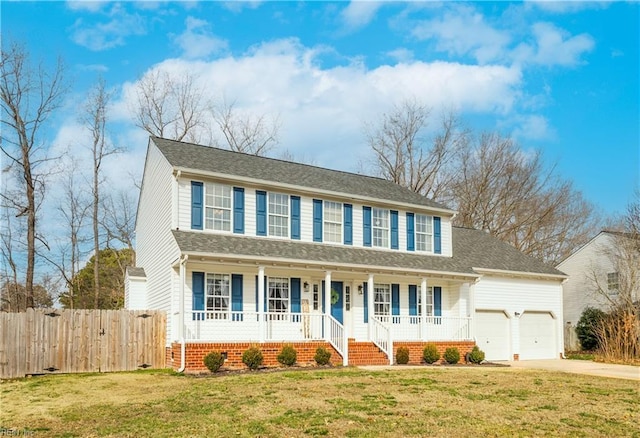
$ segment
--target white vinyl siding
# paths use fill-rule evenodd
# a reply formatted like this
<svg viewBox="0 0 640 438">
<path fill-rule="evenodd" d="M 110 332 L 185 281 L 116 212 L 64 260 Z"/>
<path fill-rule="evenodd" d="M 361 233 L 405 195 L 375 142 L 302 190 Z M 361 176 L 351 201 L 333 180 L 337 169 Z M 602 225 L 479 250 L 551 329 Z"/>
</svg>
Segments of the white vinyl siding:
<svg viewBox="0 0 640 438">
<path fill-rule="evenodd" d="M 268 235 L 278 237 L 289 237 L 289 196 L 284 194 L 268 192 Z"/>
<path fill-rule="evenodd" d="M 323 228 L 324 238 L 324 242 L 333 243 L 343 243 L 343 204 L 338 202 L 328 201 L 324 201 L 324 207 L 323 211 L 324 219 Z"/>
</svg>

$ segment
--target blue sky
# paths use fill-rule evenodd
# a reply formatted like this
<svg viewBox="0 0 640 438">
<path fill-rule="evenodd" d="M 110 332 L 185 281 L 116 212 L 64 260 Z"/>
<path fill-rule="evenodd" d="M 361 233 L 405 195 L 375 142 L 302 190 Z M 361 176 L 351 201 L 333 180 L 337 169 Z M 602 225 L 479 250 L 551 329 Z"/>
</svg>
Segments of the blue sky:
<svg viewBox="0 0 640 438">
<path fill-rule="evenodd" d="M 82 134 L 75 111 L 89 87 L 102 75 L 114 93 L 110 134 L 114 142 L 126 147 L 128 152 L 105 168 L 113 186 L 132 187 L 130 175 L 141 175 L 147 136 L 133 125 L 130 108 L 136 80 L 153 70 L 196 74 L 207 98 L 234 100 L 241 111 L 278 116 L 282 125 L 278 152 L 285 150 L 322 166 L 354 171 L 368 155 L 362 127 L 403 98 L 415 97 L 438 111 L 456 110 L 473 130 L 497 130 L 515 137 L 525 149 L 539 148 L 564 177 L 571 179 L 604 216 L 622 212 L 640 181 L 639 3 L 561 2 L 441 2 L 350 2 L 1 2 L 2 44 L 13 39 L 26 43 L 34 58 L 52 62 L 58 54 L 64 59 L 73 88 L 46 135 L 54 151 L 81 149 Z"/>
</svg>

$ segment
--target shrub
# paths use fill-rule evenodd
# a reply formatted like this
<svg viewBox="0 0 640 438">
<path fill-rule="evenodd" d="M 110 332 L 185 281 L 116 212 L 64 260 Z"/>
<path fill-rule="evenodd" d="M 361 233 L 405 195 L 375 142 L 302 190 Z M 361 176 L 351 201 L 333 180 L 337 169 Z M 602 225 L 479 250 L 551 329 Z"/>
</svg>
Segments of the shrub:
<svg viewBox="0 0 640 438">
<path fill-rule="evenodd" d="M 606 314 L 601 310 L 591 307 L 587 307 L 583 312 L 576 326 L 576 333 L 581 345 L 582 349 L 588 351 L 596 350 L 599 346 L 599 340 L 597 334 L 598 327 Z"/>
<path fill-rule="evenodd" d="M 455 347 L 450 347 L 445 350 L 443 357 L 446 362 L 450 364 L 455 364 L 459 362 L 460 358 L 460 354 L 459 350 Z"/>
<path fill-rule="evenodd" d="M 213 373 L 217 372 L 222 366 L 226 358 L 221 353 L 216 351 L 213 351 L 204 356 L 203 361 L 204 365 Z"/>
<path fill-rule="evenodd" d="M 423 350 L 423 358 L 425 362 L 429 364 L 433 364 L 434 363 L 440 359 L 440 355 L 435 344 L 429 343 L 430 344 L 426 344 Z"/>
<path fill-rule="evenodd" d="M 469 352 L 468 358 L 469 362 L 476 364 L 480 364 L 485 358 L 485 354 L 482 350 L 481 351 L 477 345 L 475 345 L 470 353 Z"/>
<path fill-rule="evenodd" d="M 407 347 L 402 346 L 397 349 L 396 354 L 396 363 L 399 364 L 408 364 L 409 360 L 409 351 Z"/>
<path fill-rule="evenodd" d="M 316 352 L 314 358 L 317 364 L 320 365 L 326 365 L 330 363 L 330 359 L 332 354 L 328 349 L 322 346 L 321 346 L 316 349 Z"/>
<path fill-rule="evenodd" d="M 253 346 L 248 349 L 243 353 L 242 357 L 242 361 L 248 368 L 252 370 L 256 370 L 262 365 L 263 361 L 263 356 L 261 350 L 257 347 Z"/>
<path fill-rule="evenodd" d="M 293 366 L 296 362 L 297 356 L 297 352 L 295 348 L 291 345 L 284 345 L 277 357 L 278 362 L 283 365 L 288 366 Z"/>
</svg>

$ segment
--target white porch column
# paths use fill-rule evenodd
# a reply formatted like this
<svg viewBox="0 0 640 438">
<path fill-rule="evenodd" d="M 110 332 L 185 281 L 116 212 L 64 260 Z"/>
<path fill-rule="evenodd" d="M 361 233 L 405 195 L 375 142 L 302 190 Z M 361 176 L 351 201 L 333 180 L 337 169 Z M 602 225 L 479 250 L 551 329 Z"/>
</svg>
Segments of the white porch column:
<svg viewBox="0 0 640 438">
<path fill-rule="evenodd" d="M 368 280 L 367 291 L 368 297 L 367 295 L 368 303 L 368 315 L 369 319 L 374 318 L 374 275 L 369 273 Z M 371 324 L 368 324 L 368 338 L 370 341 L 372 337 L 371 334 Z"/>
<path fill-rule="evenodd" d="M 331 281 L 332 276 L 331 275 L 331 271 L 326 271 L 325 276 L 325 294 L 324 298 L 325 302 L 325 314 L 330 315 L 331 313 Z"/>
<path fill-rule="evenodd" d="M 420 292 L 421 300 L 421 315 L 420 313 L 421 321 L 421 336 L 423 341 L 427 341 L 427 308 L 426 304 L 427 300 L 427 279 L 423 278 L 421 282 Z"/>
<path fill-rule="evenodd" d="M 261 343 L 265 342 L 266 332 L 265 334 L 266 329 L 264 308 L 265 304 L 265 266 L 259 266 L 258 271 L 258 307 L 259 329 L 259 340 Z"/>
</svg>

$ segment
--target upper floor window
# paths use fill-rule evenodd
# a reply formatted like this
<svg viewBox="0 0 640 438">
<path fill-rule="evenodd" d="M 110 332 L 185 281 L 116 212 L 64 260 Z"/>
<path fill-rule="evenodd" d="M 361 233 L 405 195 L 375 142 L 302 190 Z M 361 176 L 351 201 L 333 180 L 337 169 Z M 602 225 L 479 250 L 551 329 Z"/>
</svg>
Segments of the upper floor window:
<svg viewBox="0 0 640 438">
<path fill-rule="evenodd" d="M 274 193 L 269 193 L 268 204 L 268 230 L 269 236 L 285 237 L 289 237 L 289 195 Z"/>
<path fill-rule="evenodd" d="M 379 316 L 386 316 L 390 315 L 391 303 L 391 289 L 389 284 L 374 284 L 374 315 Z"/>
<path fill-rule="evenodd" d="M 389 248 L 389 210 L 377 208 L 372 208 L 372 243 L 373 247 Z"/>
<path fill-rule="evenodd" d="M 230 276 L 227 274 L 207 274 L 206 279 L 206 311 L 211 312 L 228 312 L 230 299 Z M 227 316 L 215 315 L 215 314 L 211 316 L 216 319 Z"/>
<path fill-rule="evenodd" d="M 431 216 L 420 214 L 415 214 L 415 247 L 416 251 L 432 252 L 433 248 L 433 221 Z"/>
<path fill-rule="evenodd" d="M 269 312 L 287 312 L 289 308 L 289 278 L 273 277 L 269 277 L 268 288 L 268 308 Z"/>
<path fill-rule="evenodd" d="M 618 293 L 619 285 L 619 273 L 617 272 L 612 272 L 607 274 L 607 286 L 610 294 L 614 294 Z"/>
<path fill-rule="evenodd" d="M 204 224 L 206 229 L 221 231 L 231 231 L 231 211 L 232 207 L 231 196 L 231 187 L 226 185 L 211 183 L 205 183 L 205 194 L 204 198 L 205 202 L 204 208 L 205 219 Z"/>
<path fill-rule="evenodd" d="M 343 233 L 342 235 L 343 219 L 343 212 L 342 203 L 329 201 L 324 201 L 324 241 L 332 243 L 342 243 Z"/>
</svg>

